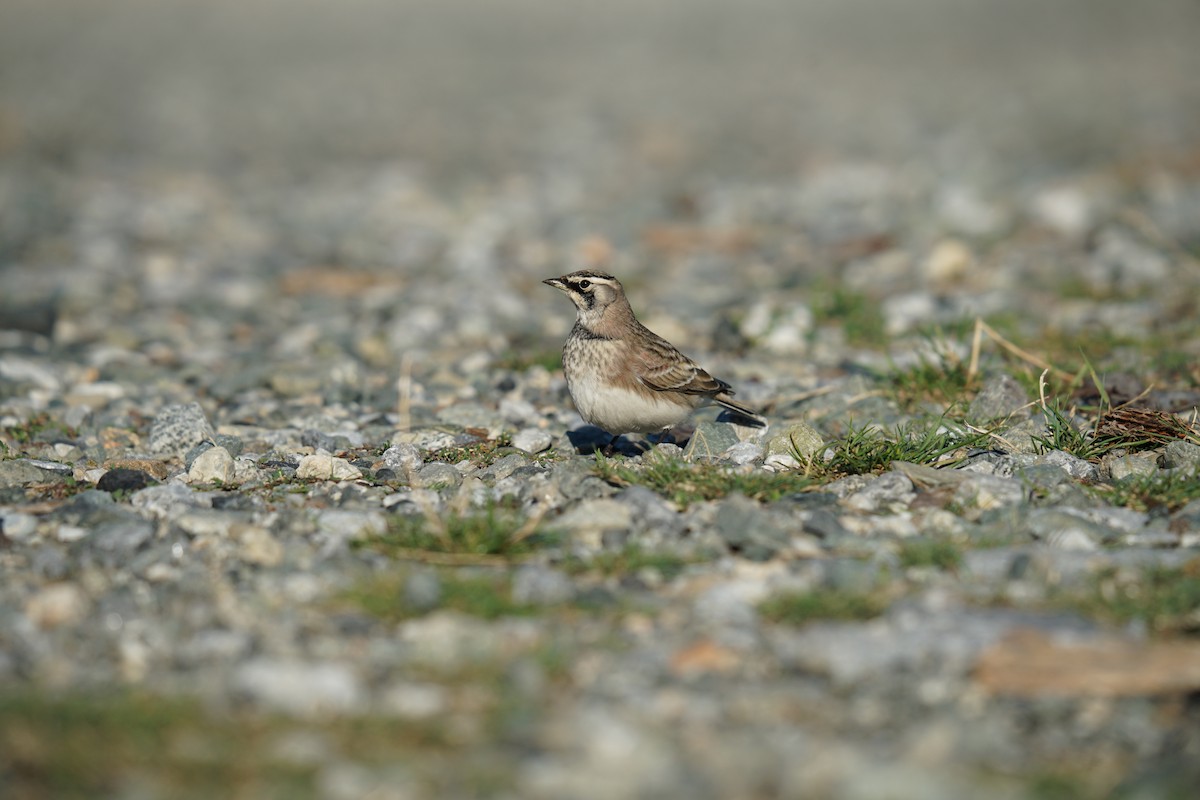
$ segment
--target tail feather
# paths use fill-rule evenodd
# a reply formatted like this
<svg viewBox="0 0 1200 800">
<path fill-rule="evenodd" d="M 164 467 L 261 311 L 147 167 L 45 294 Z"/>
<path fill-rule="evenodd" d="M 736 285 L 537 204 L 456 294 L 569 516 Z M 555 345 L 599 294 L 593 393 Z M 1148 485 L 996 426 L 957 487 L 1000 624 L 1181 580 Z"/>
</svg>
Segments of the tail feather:
<svg viewBox="0 0 1200 800">
<path fill-rule="evenodd" d="M 723 392 L 712 397 L 714 401 L 725 408 L 744 418 L 749 423 L 751 427 L 765 427 L 767 423 L 765 419 L 761 415 L 747 407 L 731 399 L 727 393 Z"/>
</svg>

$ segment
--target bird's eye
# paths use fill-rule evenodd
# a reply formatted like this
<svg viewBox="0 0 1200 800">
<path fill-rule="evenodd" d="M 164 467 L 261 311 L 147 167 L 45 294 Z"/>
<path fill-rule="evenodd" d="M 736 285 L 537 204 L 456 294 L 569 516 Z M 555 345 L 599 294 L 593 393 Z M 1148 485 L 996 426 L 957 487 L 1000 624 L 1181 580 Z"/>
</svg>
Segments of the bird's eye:
<svg viewBox="0 0 1200 800">
<path fill-rule="evenodd" d="M 584 290 L 588 289 L 592 285 L 590 281 L 585 279 L 579 282 L 579 287 Z"/>
</svg>

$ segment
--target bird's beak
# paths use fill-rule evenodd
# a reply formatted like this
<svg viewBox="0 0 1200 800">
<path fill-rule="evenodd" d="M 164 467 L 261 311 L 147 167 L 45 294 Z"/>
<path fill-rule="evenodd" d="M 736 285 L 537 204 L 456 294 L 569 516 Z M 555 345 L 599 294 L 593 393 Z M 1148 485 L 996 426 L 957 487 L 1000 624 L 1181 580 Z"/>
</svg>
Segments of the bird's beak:
<svg viewBox="0 0 1200 800">
<path fill-rule="evenodd" d="M 543 283 L 553 287 L 560 290 L 565 290 L 565 285 L 561 278 L 550 278 L 542 281 Z"/>
</svg>

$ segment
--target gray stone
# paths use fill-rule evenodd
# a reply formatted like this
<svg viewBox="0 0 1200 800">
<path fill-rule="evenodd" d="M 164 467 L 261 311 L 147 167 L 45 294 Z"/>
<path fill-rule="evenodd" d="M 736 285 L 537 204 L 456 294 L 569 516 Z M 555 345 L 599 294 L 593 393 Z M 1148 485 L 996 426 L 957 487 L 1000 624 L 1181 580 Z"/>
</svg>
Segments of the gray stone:
<svg viewBox="0 0 1200 800">
<path fill-rule="evenodd" d="M 408 442 L 392 445 L 383 452 L 382 459 L 387 468 L 391 469 L 399 476 L 407 480 L 410 474 L 420 469 L 424 462 L 422 457 L 420 448 L 415 444 Z"/>
<path fill-rule="evenodd" d="M 585 499 L 558 518 L 546 521 L 549 526 L 570 533 L 574 542 L 594 549 L 601 545 L 605 532 L 612 531 L 628 532 L 633 525 L 633 512 L 629 506 L 612 499 Z"/>
<path fill-rule="evenodd" d="M 863 685 L 899 674 L 916 673 L 928 679 L 937 674 L 965 677 L 974 668 L 978 654 L 1014 629 L 1033 628 L 1040 630 L 1091 631 L 1096 626 L 1072 615 L 1046 615 L 1003 609 L 930 611 L 906 608 L 893 611 L 884 618 L 868 624 L 816 623 L 800 630 L 781 628 L 772 631 L 771 640 L 775 653 L 784 666 L 827 675 L 839 688 Z"/>
<path fill-rule="evenodd" d="M 213 483 L 226 486 L 235 484 L 235 463 L 230 453 L 223 447 L 211 447 L 195 458 L 188 471 L 188 479 L 191 483 L 204 485 Z"/>
<path fill-rule="evenodd" d="M 1026 489 L 1020 480 L 984 474 L 974 474 L 971 479 L 956 487 L 953 500 L 965 507 L 987 510 L 1025 503 L 1027 496 Z"/>
<path fill-rule="evenodd" d="M 880 475 L 860 490 L 848 496 L 844 501 L 846 506 L 855 510 L 870 513 L 896 512 L 906 509 L 917 496 L 912 480 L 900 471 L 892 471 Z"/>
<path fill-rule="evenodd" d="M 429 570 L 419 570 L 408 576 L 404 584 L 403 597 L 406 606 L 420 612 L 426 612 L 435 608 L 440 604 L 442 596 L 442 582 L 436 571 Z"/>
<path fill-rule="evenodd" d="M 888 558 L 848 558 L 840 557 L 829 559 L 823 563 L 822 579 L 825 586 L 832 590 L 853 593 L 868 593 L 880 587 L 897 568 Z"/>
<path fill-rule="evenodd" d="M 752 561 L 761 561 L 769 559 L 790 544 L 790 532 L 785 522 L 752 500 L 740 495 L 732 495 L 720 502 L 715 521 L 715 527 L 720 537 L 732 551 Z"/>
<path fill-rule="evenodd" d="M 148 487 L 133 494 L 130 500 L 134 508 L 140 508 L 160 519 L 171 519 L 188 509 L 212 507 L 211 498 L 205 494 L 197 492 L 185 485 L 177 483 Z M 112 501 L 111 495 L 103 494 L 110 502 Z"/>
<path fill-rule="evenodd" d="M 387 519 L 385 515 L 376 510 L 364 511 L 341 509 L 325 509 L 316 516 L 317 529 L 331 539 L 339 541 L 356 540 L 381 535 L 387 531 Z"/>
<path fill-rule="evenodd" d="M 203 441 L 213 439 L 215 433 L 199 403 L 194 403 L 165 406 L 156 416 L 151 426 L 148 443 L 149 449 L 153 454 L 184 457 L 191 448 Z"/>
<path fill-rule="evenodd" d="M 684 519 L 671 504 L 656 493 L 646 487 L 634 485 L 624 488 L 612 498 L 616 502 L 629 507 L 631 523 L 638 531 L 640 540 L 651 539 L 658 541 L 667 541 L 677 539 L 682 532 L 685 525 Z"/>
<path fill-rule="evenodd" d="M 1126 455 L 1112 458 L 1106 460 L 1106 466 L 1112 480 L 1119 481 L 1134 477 L 1154 475 L 1158 470 L 1155 460 L 1137 455 Z"/>
<path fill-rule="evenodd" d="M 1200 531 L 1200 500 L 1192 500 L 1171 515 L 1170 524 L 1171 529 L 1181 532 L 1195 532 Z"/>
<path fill-rule="evenodd" d="M 967 419 L 976 424 L 984 424 L 996 420 L 1007 419 L 1017 414 L 1026 412 L 1029 401 L 1028 396 L 1024 389 L 1013 377 L 1006 373 L 999 373 L 985 381 L 979 392 L 970 404 L 967 413 Z"/>
<path fill-rule="evenodd" d="M 1094 249 L 1084 271 L 1085 277 L 1095 290 L 1102 292 L 1132 293 L 1151 285 L 1162 285 L 1171 279 L 1171 261 L 1168 256 L 1146 243 L 1126 228 L 1110 224 L 1097 234 Z"/>
<path fill-rule="evenodd" d="M 547 431 L 537 428 L 523 428 L 512 436 L 512 446 L 527 453 L 533 454 L 543 452 L 551 446 L 553 438 Z"/>
<path fill-rule="evenodd" d="M 513 602 L 524 605 L 557 605 L 571 600 L 575 593 L 575 586 L 567 574 L 559 570 L 539 565 L 526 565 L 517 569 L 513 577 L 511 591 Z"/>
<path fill-rule="evenodd" d="M 446 431 L 426 428 L 412 431 L 400 431 L 393 434 L 392 441 L 394 445 L 411 444 L 416 446 L 423 453 L 428 453 L 452 447 L 463 446 L 478 441 L 478 437 L 462 433 L 452 433 Z"/>
<path fill-rule="evenodd" d="M 801 463 L 817 456 L 826 446 L 820 434 L 811 426 L 803 422 L 796 422 L 770 437 L 767 442 L 765 464 L 776 469 L 784 469 L 800 467 Z"/>
<path fill-rule="evenodd" d="M 1090 483 L 1098 481 L 1100 477 L 1100 470 L 1095 464 L 1060 450 L 1054 450 L 1037 458 L 1038 463 L 1058 468 L 1074 479 Z"/>
<path fill-rule="evenodd" d="M 1047 464 L 1032 464 L 1018 469 L 1017 476 L 1031 490 L 1043 494 L 1064 484 L 1073 484 L 1071 477 L 1064 471 L 1054 466 Z"/>
<path fill-rule="evenodd" d="M 723 460 L 738 466 L 753 463 L 763 458 L 763 449 L 757 442 L 743 441 L 735 444 L 728 448 L 722 455 Z"/>
<path fill-rule="evenodd" d="M 463 483 L 463 474 L 452 465 L 442 462 L 431 462 L 424 465 L 417 474 L 416 484 L 425 488 L 456 488 Z"/>
<path fill-rule="evenodd" d="M 57 483 L 64 480 L 64 476 L 58 472 L 44 469 L 28 459 L 15 459 L 6 461 L 0 461 L 0 488 L 21 487 L 41 483 Z"/>
<path fill-rule="evenodd" d="M 1190 442 L 1180 440 L 1168 443 L 1164 449 L 1161 459 L 1162 467 L 1172 469 L 1182 469 L 1200 472 L 1200 445 Z"/>
<path fill-rule="evenodd" d="M 74 471 L 72 465 L 43 459 L 27 459 L 28 463 L 46 472 L 58 475 L 62 477 L 68 477 L 72 475 Z M 77 449 L 73 449 L 69 451 L 74 453 L 76 457 L 81 455 Z"/>
<path fill-rule="evenodd" d="M 357 436 L 351 436 L 343 433 L 329 432 L 313 429 L 303 430 L 300 439 L 301 445 L 312 449 L 317 452 L 325 451 L 330 453 L 341 452 L 351 449 L 361 444 Z"/>
<path fill-rule="evenodd" d="M 823 539 L 827 539 L 831 541 L 836 541 L 846 536 L 848 532 L 834 513 L 827 509 L 815 509 L 804 513 L 802 524 L 803 531 Z"/>
<path fill-rule="evenodd" d="M 0 534 L 10 540 L 15 541 L 25 541 L 34 535 L 37 529 L 37 518 L 33 515 L 15 511 L 0 513 Z"/>
<path fill-rule="evenodd" d="M 397 630 L 399 641 L 406 646 L 406 657 L 410 656 L 415 662 L 442 670 L 457 670 L 468 664 L 485 662 L 490 659 L 500 658 L 533 646 L 544 636 L 544 628 L 533 620 L 508 618 L 490 622 L 448 610 L 437 610 L 429 614 L 402 622 Z"/>
<path fill-rule="evenodd" d="M 310 717 L 359 711 L 363 706 L 366 694 L 360 678 L 349 664 L 331 661 L 313 662 L 263 657 L 242 664 L 235 670 L 232 681 L 234 690 L 267 708 L 303 717 Z"/>
<path fill-rule="evenodd" d="M 97 527 L 88 538 L 88 546 L 112 555 L 115 559 L 112 563 L 119 563 L 127 558 L 152 539 L 156 528 L 153 524 L 139 517 L 132 516 L 124 520 L 111 522 Z"/>
<path fill-rule="evenodd" d="M 479 473 L 479 477 L 484 480 L 491 481 L 501 480 L 510 476 L 520 468 L 526 466 L 529 462 L 525 456 L 515 453 L 511 453 L 501 457 Z"/>
<path fill-rule="evenodd" d="M 997 432 L 1000 441 L 1005 449 L 1010 449 L 1012 453 L 1027 454 L 1035 454 L 1042 446 L 1038 440 L 1045 437 L 1048 429 L 1044 417 L 1038 416 L 1006 426 Z"/>
<path fill-rule="evenodd" d="M 1029 533 L 1036 539 L 1056 548 L 1067 550 L 1096 550 L 1101 545 L 1117 539 L 1121 533 L 1107 526 L 1096 523 L 1063 509 L 1033 509 L 1028 518 Z"/>
<path fill-rule="evenodd" d="M 244 450 L 244 442 L 240 437 L 233 435 L 217 433 L 213 438 L 214 444 L 227 450 L 232 457 L 236 458 L 242 454 Z"/>
<path fill-rule="evenodd" d="M 551 476 L 557 484 L 560 492 L 565 498 L 575 500 L 585 500 L 598 499 L 613 494 L 615 489 L 593 473 L 592 461 L 581 458 L 571 460 L 555 466 Z"/>
<path fill-rule="evenodd" d="M 696 427 L 683 453 L 683 458 L 688 461 L 707 460 L 717 460 L 727 449 L 740 441 L 733 425 L 710 421 L 702 421 Z"/>
</svg>

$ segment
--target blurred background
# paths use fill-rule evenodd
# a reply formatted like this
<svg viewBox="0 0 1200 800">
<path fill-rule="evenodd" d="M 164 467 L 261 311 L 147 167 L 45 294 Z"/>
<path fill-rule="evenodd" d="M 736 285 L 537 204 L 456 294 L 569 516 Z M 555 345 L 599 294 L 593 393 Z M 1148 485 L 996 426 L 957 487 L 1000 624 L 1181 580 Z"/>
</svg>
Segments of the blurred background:
<svg viewBox="0 0 1200 800">
<path fill-rule="evenodd" d="M 0 9 L 0 283 L 10 304 L 55 296 L 65 342 L 106 336 L 107 317 L 93 314 L 97 297 L 122 308 L 207 304 L 260 321 L 264 303 L 307 293 L 336 298 L 364 319 L 356 340 L 383 329 L 380 346 L 359 351 L 380 363 L 430 343 L 505 349 L 548 346 L 563 328 L 562 311 L 536 282 L 587 263 L 622 274 L 642 306 L 661 308 L 668 331 L 708 345 L 714 319 L 768 291 L 780 292 L 766 317 L 774 321 L 842 283 L 879 301 L 941 282 L 959 293 L 946 318 L 1031 309 L 1012 287 L 1042 284 L 1061 297 L 1065 276 L 1099 294 L 1164 280 L 1163 271 L 1080 266 L 1113 212 L 1134 200 L 1167 246 L 1193 254 L 1200 240 L 1200 6 L 1191 0 L 1058 0 L 812 0 L 547 2 L 235 0 L 5 0 Z M 1048 254 L 1043 239 L 1014 253 L 1011 237 L 1028 231 L 1052 233 L 1084 251 Z M 884 307 L 889 333 L 900 333 L 936 315 L 926 300 L 915 316 Z M 772 334 L 761 325 L 741 332 L 752 343 Z"/>
<path fill-rule="evenodd" d="M 948 170 L 971 169 L 971 155 L 999 149 L 1010 173 L 1142 156 L 1193 145 L 1200 105 L 1195 42 L 1200 12 L 1189 0 L 1152 0 L 1134 5 L 1113 0 L 1007 0 L 751 0 L 738 4 L 669 0 L 648 4 L 619 0 L 603 4 L 539 0 L 398 2 L 118 0 L 101 4 L 72 0 L 6 0 L 0 32 L 4 155 L 65 166 L 103 159 L 232 171 L 253 167 L 314 171 L 332 162 L 403 161 L 440 179 L 479 184 L 514 174 L 561 169 L 607 178 L 609 192 L 644 169 L 674 177 L 780 177 L 823 159 L 856 156 L 937 162 Z"/>
<path fill-rule="evenodd" d="M 639 485 L 618 500 L 566 434 L 581 428 L 557 366 L 574 309 L 540 280 L 590 265 L 619 275 L 641 320 L 730 383 L 785 436 L 810 424 L 830 443 L 866 426 L 931 431 L 983 392 L 979 421 L 1026 414 L 1012 440 L 1040 449 L 1043 417 L 1088 458 L 1087 441 L 1057 409 L 1140 401 L 1162 411 L 1195 413 L 1200 380 L 1200 2 L 1189 0 L 0 0 L 0 474 L 0 697 L 0 795 L 145 797 L 922 797 L 1103 797 L 1137 769 L 1147 777 L 1122 797 L 1164 797 L 1162 777 L 1195 786 L 1195 647 L 1139 669 L 1154 632 L 1135 610 L 1123 630 L 1124 687 L 1080 650 L 1050 676 L 1080 687 L 1077 698 L 989 700 L 970 677 L 975 652 L 1026 616 L 994 607 L 992 596 L 1035 603 L 1091 579 L 1111 605 L 1163 606 L 1195 628 L 1197 505 L 1194 480 L 1137 456 L 1107 459 L 1165 484 L 1134 484 L 1119 509 L 1076 485 L 1102 473 L 1058 448 L 1026 473 L 983 452 L 971 484 L 925 480 L 841 484 L 836 495 L 792 495 L 764 507 L 738 496 L 677 511 Z M 439 509 L 450 520 L 491 492 L 580 537 L 588 573 L 575 573 L 575 546 L 497 568 L 506 585 L 460 615 L 453 592 L 475 592 L 476 562 L 386 556 L 350 543 Z M 756 593 L 778 577 L 784 587 L 828 586 L 851 600 L 904 584 L 895 615 L 826 637 L 760 625 Z M 299 458 L 319 449 L 347 456 L 372 479 L 308 482 Z M 515 548 L 530 531 L 487 507 L 486 535 Z M 212 427 L 231 472 L 193 472 Z M 1021 644 L 996 662 L 1000 678 L 1043 663 Z M 966 369 L 976 319 L 991 325 L 978 374 Z M 101 484 L 114 464 L 164 486 Z M 1074 617 L 1050 614 L 1045 627 L 1077 643 Z M 231 714 L 202 717 L 180 699 L 199 696 Z M 510 620 L 511 601 L 564 608 Z M 906 569 L 902 539 L 933 547 Z M 107 707 L 99 695 L 116 685 L 136 693 Z M 731 552 L 763 549 L 773 564 L 726 557 Z M 805 519 L 785 559 L 772 555 Z"/>
</svg>

